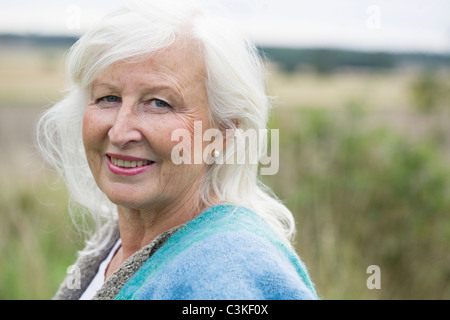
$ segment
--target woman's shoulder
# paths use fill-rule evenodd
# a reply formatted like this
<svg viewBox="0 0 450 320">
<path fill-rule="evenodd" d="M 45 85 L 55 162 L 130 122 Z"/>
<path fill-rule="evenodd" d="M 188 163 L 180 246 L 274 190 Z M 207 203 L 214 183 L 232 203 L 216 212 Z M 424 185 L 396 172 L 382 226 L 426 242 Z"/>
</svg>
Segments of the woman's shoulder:
<svg viewBox="0 0 450 320">
<path fill-rule="evenodd" d="M 315 293 L 306 270 L 297 255 L 280 241 L 276 237 L 258 215 L 249 209 L 228 205 L 212 207 L 182 228 L 168 239 L 164 246 L 160 248 L 127 284 L 117 298 L 154 299 L 295 299 L 316 298 Z"/>
<path fill-rule="evenodd" d="M 295 263 L 270 241 L 250 232 L 241 230 L 235 230 L 215 234 L 190 246 L 189 250 L 182 252 L 172 264 L 174 272 L 161 275 L 160 279 L 164 282 L 171 281 L 173 274 L 182 275 L 174 279 L 184 279 L 175 285 L 176 290 L 172 292 L 174 299 L 257 299 L 300 299 L 313 298 L 314 296 L 301 277 Z"/>
</svg>

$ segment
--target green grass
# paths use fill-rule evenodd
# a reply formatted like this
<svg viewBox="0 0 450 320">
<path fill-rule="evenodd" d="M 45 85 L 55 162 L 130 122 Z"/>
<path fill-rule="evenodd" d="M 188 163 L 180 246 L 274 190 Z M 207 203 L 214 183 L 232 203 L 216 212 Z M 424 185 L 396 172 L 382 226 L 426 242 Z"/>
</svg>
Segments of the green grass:
<svg viewBox="0 0 450 320">
<path fill-rule="evenodd" d="M 279 175 L 264 178 L 295 214 L 298 226 L 297 249 L 305 260 L 316 283 L 319 294 L 328 299 L 450 299 L 450 222 L 448 215 L 450 211 L 450 168 L 446 161 L 448 145 L 435 139 L 436 132 L 444 129 L 436 126 L 428 135 L 414 141 L 385 125 L 367 125 L 372 115 L 356 105 L 343 111 L 333 112 L 315 109 L 279 109 L 272 123 L 272 127 L 281 127 L 280 168 Z M 369 290 L 366 286 L 366 268 L 371 265 L 379 265 L 382 285 L 381 290 Z"/>
<path fill-rule="evenodd" d="M 67 211 L 67 196 L 59 181 L 50 174 L 32 177 L 12 177 L 3 172 L 0 184 L 0 212 L 2 220 L 0 227 L 0 299 L 49 299 L 53 296 L 66 273 L 66 269 L 76 258 L 75 252 L 79 246 L 78 238 L 74 235 Z"/>
</svg>

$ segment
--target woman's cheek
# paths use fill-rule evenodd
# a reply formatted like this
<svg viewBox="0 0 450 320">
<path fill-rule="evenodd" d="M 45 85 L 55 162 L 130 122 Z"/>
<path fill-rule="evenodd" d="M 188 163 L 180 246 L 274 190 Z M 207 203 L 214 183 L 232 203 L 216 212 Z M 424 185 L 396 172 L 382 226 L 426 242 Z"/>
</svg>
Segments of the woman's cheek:
<svg viewBox="0 0 450 320">
<path fill-rule="evenodd" d="M 82 131 L 82 135 L 85 152 L 88 163 L 94 174 L 96 169 L 96 167 L 100 165 L 102 156 L 104 152 L 108 129 L 104 116 L 102 116 L 103 112 L 99 110 L 88 108 L 85 113 L 83 118 Z"/>
<path fill-rule="evenodd" d="M 165 158 L 171 157 L 172 151 L 180 142 L 182 139 L 183 144 L 188 143 L 188 146 L 193 139 L 193 126 L 190 126 L 188 120 L 179 116 L 172 116 L 165 119 L 159 119 L 159 121 L 153 121 L 153 134 L 147 137 L 151 139 L 150 144 L 160 155 L 164 155 Z M 183 138 L 180 138 L 178 133 L 183 132 Z"/>
<path fill-rule="evenodd" d="M 84 143 L 97 143 L 102 141 L 107 137 L 109 128 L 110 128 L 109 118 L 112 118 L 107 110 L 103 110 L 97 109 L 92 107 L 87 109 L 83 117 L 82 134 Z"/>
</svg>

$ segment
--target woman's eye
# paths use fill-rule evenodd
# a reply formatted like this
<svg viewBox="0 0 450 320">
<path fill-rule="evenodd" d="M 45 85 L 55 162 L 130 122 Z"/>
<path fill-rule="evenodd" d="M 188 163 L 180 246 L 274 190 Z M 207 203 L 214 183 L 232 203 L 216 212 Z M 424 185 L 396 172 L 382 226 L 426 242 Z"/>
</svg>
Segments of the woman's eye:
<svg viewBox="0 0 450 320">
<path fill-rule="evenodd" d="M 104 104 L 102 105 L 121 103 L 121 98 L 117 96 L 112 95 L 108 95 L 101 98 L 97 99 L 97 104 Z M 164 101 L 159 99 L 152 99 L 147 102 L 148 103 L 154 107 L 159 108 L 171 108 L 171 105 Z"/>
<path fill-rule="evenodd" d="M 166 102 L 162 100 L 158 99 L 154 99 L 150 101 L 152 105 L 153 105 L 159 108 L 171 108 L 171 106 Z"/>
<path fill-rule="evenodd" d="M 103 97 L 99 99 L 98 98 L 98 103 L 99 102 L 116 103 L 121 101 L 119 97 L 111 95 L 110 95 Z"/>
</svg>

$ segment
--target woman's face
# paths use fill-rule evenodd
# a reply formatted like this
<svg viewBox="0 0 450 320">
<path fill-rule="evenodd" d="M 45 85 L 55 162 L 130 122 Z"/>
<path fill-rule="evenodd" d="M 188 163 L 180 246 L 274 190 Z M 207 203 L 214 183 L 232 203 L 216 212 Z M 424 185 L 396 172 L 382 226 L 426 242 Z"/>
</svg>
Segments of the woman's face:
<svg viewBox="0 0 450 320">
<path fill-rule="evenodd" d="M 201 121 L 203 132 L 209 128 L 208 108 L 204 67 L 199 57 L 188 50 L 183 50 L 180 46 L 174 45 L 163 51 L 158 52 L 145 61 L 133 62 L 120 61 L 106 68 L 92 83 L 90 100 L 83 121 L 83 139 L 88 163 L 97 184 L 113 203 L 125 207 L 136 209 L 149 209 L 168 208 L 177 204 L 188 203 L 198 195 L 198 186 L 206 168 L 206 164 L 185 164 L 175 165 L 171 159 L 172 149 L 180 141 L 170 141 L 173 130 L 182 128 L 189 131 L 193 141 L 194 121 Z"/>
</svg>

